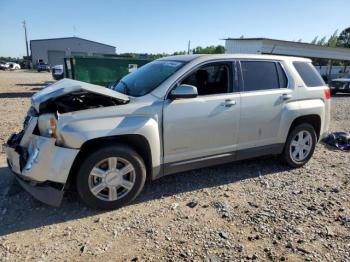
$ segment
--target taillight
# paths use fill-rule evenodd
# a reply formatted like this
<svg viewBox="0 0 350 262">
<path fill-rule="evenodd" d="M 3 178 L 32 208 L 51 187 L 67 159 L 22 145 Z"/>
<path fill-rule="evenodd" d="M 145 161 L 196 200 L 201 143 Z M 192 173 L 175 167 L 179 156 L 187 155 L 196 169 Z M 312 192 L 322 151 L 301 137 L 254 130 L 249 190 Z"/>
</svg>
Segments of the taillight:
<svg viewBox="0 0 350 262">
<path fill-rule="evenodd" d="M 324 91 L 325 97 L 327 100 L 331 98 L 330 88 L 328 86 Z"/>
</svg>

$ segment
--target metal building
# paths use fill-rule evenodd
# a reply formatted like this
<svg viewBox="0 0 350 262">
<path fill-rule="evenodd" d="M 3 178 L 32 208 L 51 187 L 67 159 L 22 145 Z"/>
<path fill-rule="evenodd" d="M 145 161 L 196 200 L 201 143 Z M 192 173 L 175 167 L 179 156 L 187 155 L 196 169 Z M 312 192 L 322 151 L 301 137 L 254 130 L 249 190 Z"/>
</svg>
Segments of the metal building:
<svg viewBox="0 0 350 262">
<path fill-rule="evenodd" d="M 116 54 L 116 47 L 109 45 L 77 37 L 68 37 L 66 38 L 59 38 L 45 39 L 31 40 L 30 45 L 32 64 L 35 67 L 38 61 L 41 60 L 46 63 L 52 66 L 56 65 L 63 64 L 64 58 L 70 56 L 100 56 L 104 54 Z"/>
<path fill-rule="evenodd" d="M 350 49 L 348 48 L 331 47 L 323 46 L 300 42 L 287 41 L 274 39 L 264 38 L 226 38 L 225 41 L 225 47 L 226 53 L 237 53 L 260 54 L 269 54 L 280 55 L 295 56 L 311 58 L 322 58 L 331 60 L 335 60 L 350 61 Z"/>
</svg>

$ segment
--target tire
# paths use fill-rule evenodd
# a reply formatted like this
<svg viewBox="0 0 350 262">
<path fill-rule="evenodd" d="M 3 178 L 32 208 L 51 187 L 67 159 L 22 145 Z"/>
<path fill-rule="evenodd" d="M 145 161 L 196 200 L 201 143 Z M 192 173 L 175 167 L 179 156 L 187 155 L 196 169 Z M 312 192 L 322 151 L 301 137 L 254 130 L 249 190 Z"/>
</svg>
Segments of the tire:
<svg viewBox="0 0 350 262">
<path fill-rule="evenodd" d="M 293 128 L 290 132 L 287 138 L 282 155 L 283 160 L 290 166 L 294 168 L 298 168 L 303 166 L 309 161 L 313 154 L 317 143 L 317 138 L 315 130 L 313 126 L 307 123 L 303 123 Z M 295 141 L 300 137 L 300 134 L 303 134 L 304 139 L 308 141 L 304 146 L 300 140 L 300 145 L 295 146 L 291 144 L 299 143 L 299 141 Z M 294 152 L 300 152 L 296 155 L 293 155 Z M 310 138 L 307 136 L 309 134 Z"/>
<path fill-rule="evenodd" d="M 89 206 L 95 209 L 110 210 L 119 208 L 133 201 L 140 193 L 144 186 L 146 178 L 146 168 L 142 158 L 138 153 L 129 146 L 120 144 L 102 148 L 92 153 L 86 158 L 82 162 L 79 170 L 77 176 L 76 184 L 78 193 L 82 201 Z M 134 170 L 124 175 L 120 175 L 124 172 L 121 170 L 127 166 L 131 169 L 130 164 Z M 126 180 L 128 187 L 121 186 L 120 182 L 124 184 Z M 96 170 L 97 165 L 99 172 L 92 172 L 93 168 Z M 112 162 L 112 166 L 116 166 L 117 169 L 110 169 L 111 164 Z M 99 191 L 105 184 L 106 186 L 103 190 Z M 116 157 L 115 164 L 111 159 L 115 159 Z M 101 174 L 102 171 L 107 173 Z M 97 173 L 98 177 L 93 174 Z M 110 193 L 112 190 L 115 194 Z M 112 170 L 119 170 L 117 171 L 110 171 Z M 95 189 L 100 186 L 101 188 Z M 120 165 L 122 167 L 118 169 Z"/>
</svg>

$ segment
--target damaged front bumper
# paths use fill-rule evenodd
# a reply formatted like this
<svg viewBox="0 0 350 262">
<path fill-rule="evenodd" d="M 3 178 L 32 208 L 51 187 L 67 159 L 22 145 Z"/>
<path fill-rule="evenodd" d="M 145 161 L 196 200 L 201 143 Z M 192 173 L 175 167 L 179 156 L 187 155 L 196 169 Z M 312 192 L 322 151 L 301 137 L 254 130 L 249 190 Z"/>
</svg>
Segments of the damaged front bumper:
<svg viewBox="0 0 350 262">
<path fill-rule="evenodd" d="M 49 138 L 33 134 L 33 131 L 36 125 L 36 119 L 34 118 L 25 130 L 18 134 L 12 135 L 4 147 L 7 157 L 9 168 L 12 170 L 22 187 L 26 190 L 34 197 L 40 201 L 53 206 L 59 206 L 63 196 L 64 186 L 67 180 L 72 165 L 75 158 L 78 153 L 78 149 L 73 149 L 56 146 L 54 138 Z"/>
</svg>

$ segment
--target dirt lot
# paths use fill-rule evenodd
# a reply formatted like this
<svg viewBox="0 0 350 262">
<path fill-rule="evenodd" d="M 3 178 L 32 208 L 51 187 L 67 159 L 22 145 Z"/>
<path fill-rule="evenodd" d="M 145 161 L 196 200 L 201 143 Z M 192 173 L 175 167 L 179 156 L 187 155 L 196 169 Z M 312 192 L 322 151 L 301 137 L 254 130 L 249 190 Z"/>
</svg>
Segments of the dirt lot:
<svg viewBox="0 0 350 262">
<path fill-rule="evenodd" d="M 333 150 L 319 144 L 311 161 L 304 168 L 292 170 L 281 164 L 276 157 L 268 157 L 246 161 L 169 176 L 147 184 L 144 191 L 134 204 L 112 212 L 96 212 L 85 207 L 72 192 L 66 196 L 60 208 L 52 208 L 38 202 L 25 192 L 12 184 L 12 178 L 5 167 L 0 167 L 0 260 L 5 261 L 53 261 L 57 260 L 76 261 L 96 260 L 115 261 L 244 261 L 248 260 L 299 261 L 350 261 L 350 153 Z M 9 134 L 21 128 L 21 123 L 30 101 L 30 96 L 46 82 L 52 80 L 49 73 L 23 72 L 0 72 L 0 142 L 4 143 Z M 341 95 L 332 99 L 332 130 L 350 131 L 350 95 Z M 5 159 L 1 152 L 1 161 Z"/>
</svg>

